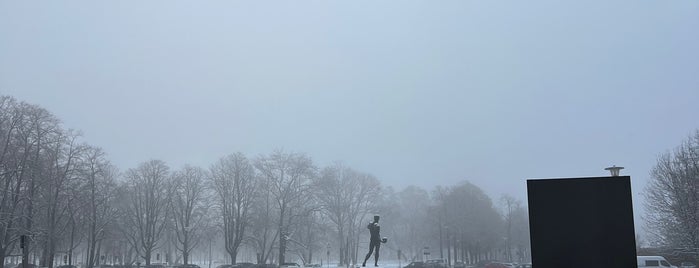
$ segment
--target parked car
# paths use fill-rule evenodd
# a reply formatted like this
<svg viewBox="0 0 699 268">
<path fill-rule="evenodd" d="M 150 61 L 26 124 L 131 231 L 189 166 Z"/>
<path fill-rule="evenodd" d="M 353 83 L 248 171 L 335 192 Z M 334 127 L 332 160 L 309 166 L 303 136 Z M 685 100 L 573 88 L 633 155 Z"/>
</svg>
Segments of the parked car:
<svg viewBox="0 0 699 268">
<path fill-rule="evenodd" d="M 670 264 L 664 257 L 660 256 L 637 256 L 637 263 L 639 268 L 650 267 L 658 267 L 677 268 L 677 267 Z"/>
<path fill-rule="evenodd" d="M 256 264 L 248 262 L 241 262 L 234 264 L 230 267 L 228 268 L 252 268 L 256 266 Z"/>
<path fill-rule="evenodd" d="M 446 261 L 443 259 L 430 259 L 425 262 L 425 267 L 430 268 L 446 268 L 447 266 Z"/>
<path fill-rule="evenodd" d="M 145 265 L 144 268 L 165 268 L 167 267 L 163 264 L 152 264 L 148 265 Z"/>
<path fill-rule="evenodd" d="M 495 263 L 498 261 L 490 260 L 481 260 L 474 266 L 477 268 L 483 268 L 488 266 L 486 265 L 489 265 L 493 263 Z"/>
<path fill-rule="evenodd" d="M 425 263 L 420 261 L 415 261 L 417 262 L 413 262 L 403 267 L 406 268 L 425 268 Z"/>
<path fill-rule="evenodd" d="M 40 267 L 34 264 L 28 264 L 28 268 L 38 268 Z M 17 265 L 16 264 L 15 268 L 23 268 L 23 267 L 21 263 Z"/>
<path fill-rule="evenodd" d="M 487 268 L 511 268 L 514 266 L 508 266 L 508 264 L 499 262 L 491 262 L 484 267 Z"/>
<path fill-rule="evenodd" d="M 680 268 L 697 268 L 696 265 L 690 262 L 683 262 L 680 264 Z"/>
</svg>

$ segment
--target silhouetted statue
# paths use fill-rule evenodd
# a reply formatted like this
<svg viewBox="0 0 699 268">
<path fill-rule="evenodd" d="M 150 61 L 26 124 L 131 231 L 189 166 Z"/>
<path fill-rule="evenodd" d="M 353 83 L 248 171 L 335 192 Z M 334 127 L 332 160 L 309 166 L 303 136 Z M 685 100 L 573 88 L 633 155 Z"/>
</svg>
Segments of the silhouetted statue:
<svg viewBox="0 0 699 268">
<path fill-rule="evenodd" d="M 371 256 L 375 249 L 374 257 L 375 261 L 375 266 L 378 266 L 379 252 L 380 246 L 383 241 L 384 244 L 386 240 L 380 237 L 380 227 L 378 222 L 380 217 L 377 215 L 374 217 L 374 221 L 369 223 L 367 227 L 369 229 L 371 237 L 370 238 L 369 252 L 368 252 L 362 265 L 362 267 L 365 267 L 367 261 Z"/>
</svg>

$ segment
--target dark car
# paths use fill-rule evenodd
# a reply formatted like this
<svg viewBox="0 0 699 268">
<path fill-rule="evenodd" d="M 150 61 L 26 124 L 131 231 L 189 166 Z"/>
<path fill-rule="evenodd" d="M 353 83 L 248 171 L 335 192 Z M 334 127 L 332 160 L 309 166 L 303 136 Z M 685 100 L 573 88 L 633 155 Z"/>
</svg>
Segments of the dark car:
<svg viewBox="0 0 699 268">
<path fill-rule="evenodd" d="M 57 268 L 77 268 L 77 266 L 73 265 L 59 265 L 61 266 L 57 266 Z"/>
<path fill-rule="evenodd" d="M 240 262 L 238 263 L 234 264 L 233 263 L 232 268 L 253 268 L 257 265 L 256 264 L 248 262 Z"/>
<path fill-rule="evenodd" d="M 28 268 L 38 268 L 40 267 L 34 264 L 28 264 Z M 14 267 L 17 268 L 23 268 L 22 264 L 21 263 L 16 266 Z"/>
<path fill-rule="evenodd" d="M 447 266 L 446 261 L 443 259 L 430 259 L 425 262 L 425 266 L 428 268 L 446 268 Z"/>
<path fill-rule="evenodd" d="M 414 262 L 412 262 L 404 267 L 405 268 L 424 268 L 426 267 L 424 262 L 418 261 Z"/>
</svg>

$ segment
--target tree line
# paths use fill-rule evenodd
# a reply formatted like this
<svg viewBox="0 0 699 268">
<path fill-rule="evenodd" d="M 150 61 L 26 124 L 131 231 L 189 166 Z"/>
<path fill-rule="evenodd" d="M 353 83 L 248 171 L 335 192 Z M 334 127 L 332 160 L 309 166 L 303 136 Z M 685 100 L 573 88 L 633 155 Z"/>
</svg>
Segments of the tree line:
<svg viewBox="0 0 699 268">
<path fill-rule="evenodd" d="M 189 264 L 193 253 L 206 251 L 207 245 L 227 254 L 229 263 L 238 263 L 241 251 L 254 252 L 255 263 L 283 263 L 293 258 L 306 263 L 315 263 L 322 258 L 344 265 L 356 264 L 368 245 L 366 225 L 374 213 L 382 216 L 382 234 L 391 238 L 382 250 L 383 258 L 410 260 L 426 258 L 444 258 L 451 262 L 473 263 L 483 259 L 505 258 L 514 261 L 527 261 L 529 244 L 526 208 L 518 200 L 505 195 L 495 203 L 476 185 L 466 182 L 447 187 L 438 187 L 431 191 L 413 186 L 398 191 L 384 185 L 374 176 L 339 163 L 320 168 L 306 154 L 279 150 L 252 158 L 240 152 L 224 156 L 208 167 L 184 166 L 175 170 L 162 160 L 148 160 L 122 172 L 110 162 L 106 153 L 99 147 L 85 143 L 78 131 L 65 128 L 57 117 L 41 107 L 16 100 L 9 96 L 0 97 L 0 268 L 17 256 L 50 268 L 58 264 L 79 265 L 90 268 L 106 263 L 128 265 L 161 262 Z M 167 252 L 161 259 L 160 252 Z"/>
</svg>

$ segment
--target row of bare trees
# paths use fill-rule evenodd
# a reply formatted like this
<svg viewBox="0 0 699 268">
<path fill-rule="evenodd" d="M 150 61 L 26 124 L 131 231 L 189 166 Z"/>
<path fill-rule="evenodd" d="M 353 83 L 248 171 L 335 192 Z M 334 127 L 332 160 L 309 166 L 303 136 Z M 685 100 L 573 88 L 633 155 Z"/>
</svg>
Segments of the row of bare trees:
<svg viewBox="0 0 699 268">
<path fill-rule="evenodd" d="M 100 149 L 80 141 L 79 132 L 64 129 L 58 119 L 48 111 L 38 106 L 20 102 L 9 96 L 0 96 L 0 179 L 2 186 L 0 200 L 0 267 L 4 267 L 7 256 L 21 256 L 26 264 L 30 253 L 40 256 L 39 261 L 42 266 L 52 267 L 57 254 L 66 253 L 70 256 L 67 262 L 72 262 L 73 250 L 82 245 L 87 248 L 86 262 L 89 266 L 95 262 L 100 250 L 99 242 L 108 235 L 105 231 L 116 214 L 114 210 L 116 170 L 105 157 Z"/>
<path fill-rule="evenodd" d="M 64 129 L 59 120 L 45 109 L 3 95 L 0 99 L 0 176 L 2 189 L 0 199 L 0 268 L 6 263 L 6 258 L 21 256 L 27 263 L 39 258 L 40 265 L 51 268 L 65 256 L 65 264 L 79 264 L 91 268 L 106 262 L 124 264 L 162 262 L 190 264 L 192 253 L 203 251 L 203 241 L 227 254 L 230 262 L 236 263 L 242 252 L 253 252 L 257 263 L 283 263 L 292 257 L 306 263 L 317 262 L 318 258 L 333 259 L 343 265 L 356 264 L 368 245 L 366 224 L 376 212 L 382 214 L 382 234 L 392 237 L 382 252 L 403 250 L 399 258 L 407 260 L 422 258 L 426 247 L 440 248 L 440 255 L 450 261 L 473 261 L 503 252 L 526 252 L 527 238 L 524 234 L 526 215 L 518 201 L 509 198 L 501 212 L 477 186 L 466 183 L 429 192 L 418 187 L 409 187 L 399 192 L 383 186 L 377 178 L 339 163 L 320 168 L 305 154 L 281 151 L 250 158 L 240 152 L 225 156 L 206 168 L 186 165 L 174 171 L 162 160 L 149 160 L 123 172 L 118 171 L 100 148 L 82 142 L 78 132 Z M 176 253 L 170 252 L 161 260 L 160 253 L 172 247 Z"/>
</svg>

